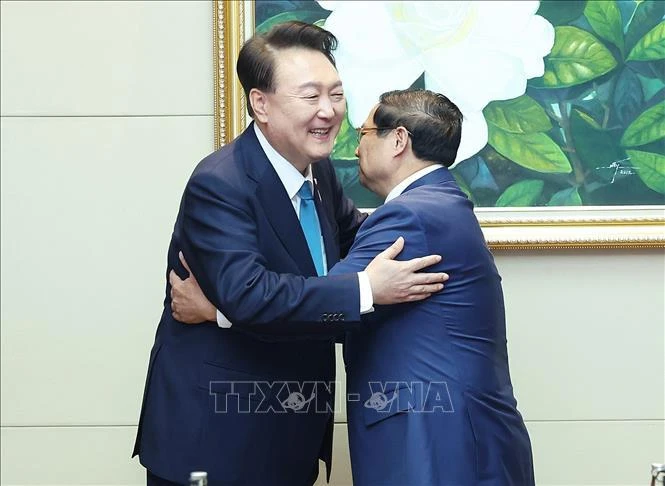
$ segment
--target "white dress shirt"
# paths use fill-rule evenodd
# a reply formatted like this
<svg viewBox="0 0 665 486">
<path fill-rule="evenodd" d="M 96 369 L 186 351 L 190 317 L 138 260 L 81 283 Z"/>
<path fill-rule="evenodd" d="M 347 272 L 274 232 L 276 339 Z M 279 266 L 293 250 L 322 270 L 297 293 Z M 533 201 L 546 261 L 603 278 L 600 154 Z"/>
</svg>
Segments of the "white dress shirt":
<svg viewBox="0 0 665 486">
<path fill-rule="evenodd" d="M 298 192 L 302 186 L 304 181 L 308 181 L 315 197 L 320 197 L 320 194 L 314 190 L 315 186 L 315 182 L 312 175 L 311 165 L 307 167 L 305 177 L 288 161 L 272 147 L 256 124 L 254 124 L 254 130 L 260 144 L 268 159 L 275 170 L 287 193 L 291 201 L 297 217 L 299 218 L 300 208 L 300 198 Z M 360 293 L 360 310 L 361 314 L 373 311 L 373 297 L 369 280 L 367 273 L 363 271 L 358 273 Z M 228 328 L 233 324 L 217 309 L 217 322 L 219 327 Z M 324 274 L 327 274 L 327 259 L 323 239 L 321 235 L 321 242 L 324 270 Z"/>
<path fill-rule="evenodd" d="M 386 203 L 402 194 L 403 191 L 411 184 L 422 177 L 440 168 L 445 167 L 441 164 L 433 164 L 422 169 L 412 174 L 398 184 L 390 191 L 385 200 L 385 204 Z"/>
</svg>

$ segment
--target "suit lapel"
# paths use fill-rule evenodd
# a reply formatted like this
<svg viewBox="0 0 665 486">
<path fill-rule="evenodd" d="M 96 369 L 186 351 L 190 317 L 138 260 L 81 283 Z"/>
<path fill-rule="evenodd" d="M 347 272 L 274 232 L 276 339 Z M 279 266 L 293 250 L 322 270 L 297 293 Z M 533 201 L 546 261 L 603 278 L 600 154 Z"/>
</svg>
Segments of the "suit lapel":
<svg viewBox="0 0 665 486">
<path fill-rule="evenodd" d="M 322 232 L 328 270 L 339 261 L 339 247 L 336 241 L 334 227 L 329 218 L 329 211 L 326 210 L 326 205 L 330 205 L 330 201 L 332 201 L 332 195 L 328 193 L 328 185 L 323 178 L 323 171 L 319 171 L 316 163 L 313 167 L 313 172 L 315 184 L 315 202 Z"/>
<path fill-rule="evenodd" d="M 286 250 L 293 259 L 303 275 L 308 276 L 316 276 L 317 272 L 310 254 L 309 249 L 291 201 L 282 183 L 261 147 L 254 132 L 254 128 L 251 124 L 242 135 L 242 149 L 247 175 L 257 183 L 257 189 L 256 194 L 261 206 L 265 211 L 265 215 L 278 238 Z"/>
</svg>

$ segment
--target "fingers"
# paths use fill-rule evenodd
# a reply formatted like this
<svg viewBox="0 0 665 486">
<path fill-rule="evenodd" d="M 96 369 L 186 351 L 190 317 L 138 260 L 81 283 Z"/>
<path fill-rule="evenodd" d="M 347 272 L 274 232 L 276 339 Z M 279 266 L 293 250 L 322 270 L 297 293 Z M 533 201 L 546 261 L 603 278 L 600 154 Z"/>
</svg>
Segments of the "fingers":
<svg viewBox="0 0 665 486">
<path fill-rule="evenodd" d="M 402 250 L 404 246 L 404 238 L 400 236 L 392 245 L 378 255 L 380 257 L 392 260 L 396 258 L 396 257 Z"/>
<path fill-rule="evenodd" d="M 169 273 L 169 280 L 171 287 L 170 291 L 171 303 L 171 307 L 174 318 L 176 314 L 175 311 L 175 302 L 177 298 L 180 288 L 180 286 L 183 282 L 175 272 L 173 269 Z"/>
<path fill-rule="evenodd" d="M 408 291 L 408 295 L 404 298 L 404 302 L 415 302 L 427 299 L 434 294 L 439 292 L 444 289 L 444 285 L 440 283 L 434 283 L 436 284 L 416 285 L 410 287 Z"/>
<path fill-rule="evenodd" d="M 171 285 L 172 291 L 180 285 L 184 283 L 184 280 L 183 280 L 176 274 L 174 270 L 169 271 L 169 282 Z"/>
<path fill-rule="evenodd" d="M 179 251 L 179 257 L 180 261 L 184 267 L 189 273 L 190 275 L 192 274 L 191 270 L 188 265 L 186 261 L 182 251 Z"/>
<path fill-rule="evenodd" d="M 412 286 L 409 291 L 411 295 L 431 294 L 442 291 L 445 286 L 440 283 L 431 284 Z"/>
<path fill-rule="evenodd" d="M 421 270 L 438 263 L 443 259 L 440 255 L 430 255 L 425 257 L 415 258 L 407 262 L 410 266 L 412 271 L 417 271 Z"/>
<path fill-rule="evenodd" d="M 169 273 L 169 282 L 172 288 L 175 284 L 176 284 L 182 281 L 172 269 Z"/>
<path fill-rule="evenodd" d="M 449 274 L 442 272 L 438 272 L 434 273 L 419 273 L 413 274 L 409 280 L 409 285 L 413 287 L 418 285 L 429 284 L 443 283 L 449 279 Z"/>
<path fill-rule="evenodd" d="M 174 319 L 179 320 L 180 320 L 180 315 L 177 309 L 174 301 L 172 301 L 171 304 L 171 309 Z"/>
<path fill-rule="evenodd" d="M 425 293 L 423 294 L 415 294 L 408 297 L 407 300 L 409 302 L 415 302 L 419 301 L 424 300 L 430 297 L 433 294 Z"/>
</svg>

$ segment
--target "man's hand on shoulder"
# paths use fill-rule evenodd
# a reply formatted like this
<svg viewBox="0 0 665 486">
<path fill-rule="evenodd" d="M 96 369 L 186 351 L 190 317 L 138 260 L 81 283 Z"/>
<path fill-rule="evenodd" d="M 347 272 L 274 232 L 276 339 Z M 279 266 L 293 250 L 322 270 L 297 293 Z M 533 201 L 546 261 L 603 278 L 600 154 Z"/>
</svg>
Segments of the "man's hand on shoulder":
<svg viewBox="0 0 665 486">
<path fill-rule="evenodd" d="M 443 283 L 449 278 L 448 274 L 440 272 L 434 273 L 416 273 L 441 261 L 442 257 L 438 255 L 431 255 L 406 261 L 398 261 L 394 259 L 401 252 L 404 246 L 404 237 L 399 237 L 391 246 L 376 256 L 365 269 L 369 277 L 374 304 L 382 305 L 420 301 L 443 289 Z"/>
<path fill-rule="evenodd" d="M 183 280 L 172 269 L 169 273 L 169 281 L 171 285 L 171 307 L 173 316 L 177 321 L 188 324 L 196 324 L 208 321 L 216 322 L 216 309 L 212 303 L 205 297 L 195 277 L 191 271 L 181 251 L 179 255 L 180 260 L 185 268 L 189 273 L 189 277 Z"/>
</svg>

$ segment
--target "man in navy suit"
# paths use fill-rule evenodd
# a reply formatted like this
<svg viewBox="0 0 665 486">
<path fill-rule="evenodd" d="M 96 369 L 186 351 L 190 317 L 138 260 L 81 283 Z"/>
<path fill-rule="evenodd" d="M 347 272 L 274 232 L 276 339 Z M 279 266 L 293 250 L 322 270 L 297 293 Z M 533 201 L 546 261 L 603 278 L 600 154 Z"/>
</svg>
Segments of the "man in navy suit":
<svg viewBox="0 0 665 486">
<path fill-rule="evenodd" d="M 344 92 L 331 55 L 337 40 L 328 32 L 312 25 L 292 21 L 249 39 L 240 52 L 237 69 L 254 121 L 236 140 L 204 159 L 196 168 L 186 186 L 168 252 L 168 267 L 183 273 L 178 254 L 182 250 L 207 297 L 224 313 L 216 316 L 220 325 L 187 326 L 172 317 L 169 282 L 163 311 L 150 357 L 134 452 L 148 471 L 148 485 L 184 484 L 191 470 L 207 470 L 210 484 L 274 484 L 296 486 L 313 484 L 318 474 L 318 458 L 324 459 L 330 470 L 335 359 L 333 338 L 345 324 L 359 323 L 361 312 L 371 312 L 373 304 L 417 301 L 441 290 L 444 273 L 418 273 L 441 258 L 432 255 L 409 262 L 391 260 L 399 252 L 403 239 L 360 272 L 324 277 L 327 269 L 345 255 L 364 217 L 343 194 L 328 158 L 345 112 Z M 296 399 L 304 395 L 317 401 L 308 408 Z"/>
<path fill-rule="evenodd" d="M 461 136 L 462 116 L 458 108 L 444 96 L 423 90 L 402 90 L 384 94 L 359 131 L 360 142 L 358 149 L 361 182 L 386 200 L 363 224 L 346 258 L 334 266 L 330 275 L 343 274 L 360 270 L 399 235 L 410 243 L 400 257 L 437 252 L 446 257 L 435 269 L 450 274 L 445 291 L 419 302 L 398 306 L 378 306 L 375 312 L 363 317 L 363 327 L 347 333 L 344 348 L 347 377 L 347 404 L 349 437 L 354 486 L 506 485 L 525 486 L 534 485 L 531 445 L 524 422 L 516 406 L 508 366 L 503 295 L 500 278 L 470 202 L 447 169 L 455 159 Z M 176 310 L 211 308 L 195 286 L 195 280 L 177 281 L 176 292 L 189 288 L 193 297 Z"/>
<path fill-rule="evenodd" d="M 534 484 L 530 439 L 514 398 L 508 364 L 502 282 L 473 211 L 473 206 L 447 168 L 454 162 L 461 138 L 462 116 L 458 108 L 445 97 L 425 90 L 386 92 L 358 132 L 362 135 L 358 150 L 361 182 L 386 200 L 362 225 L 347 258 L 336 265 L 331 274 L 346 273 L 362 267 L 398 234 L 410 242 L 401 258 L 422 252 L 446 255 L 437 269 L 450 274 L 445 290 L 424 301 L 402 306 L 382 306 L 365 318 L 362 329 L 346 334 L 345 351 L 347 374 L 349 436 L 354 485 L 511 485 L 528 486 Z"/>
</svg>

